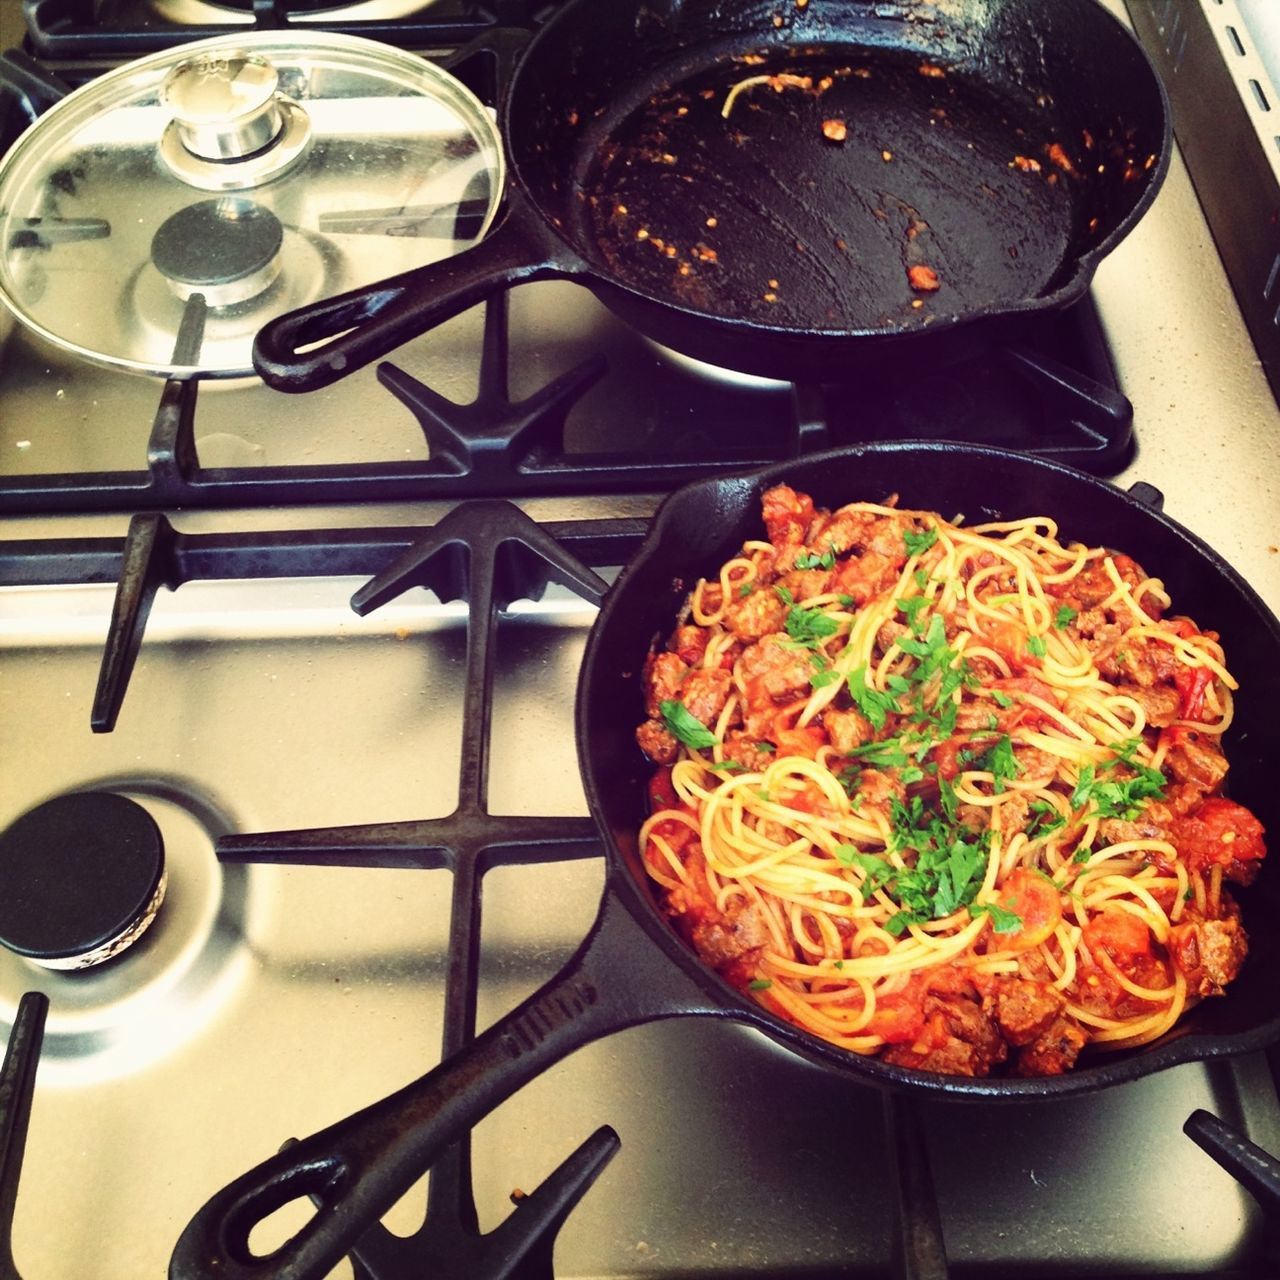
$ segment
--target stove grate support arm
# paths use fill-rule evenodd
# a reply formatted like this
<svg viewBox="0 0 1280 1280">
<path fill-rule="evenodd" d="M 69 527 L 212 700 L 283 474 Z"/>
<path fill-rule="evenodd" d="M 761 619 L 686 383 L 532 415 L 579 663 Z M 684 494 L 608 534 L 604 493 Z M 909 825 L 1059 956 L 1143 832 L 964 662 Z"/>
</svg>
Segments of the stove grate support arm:
<svg viewBox="0 0 1280 1280">
<path fill-rule="evenodd" d="M 468 607 L 462 746 L 456 810 L 447 818 L 320 830 L 231 835 L 219 839 L 216 852 L 222 861 L 448 868 L 453 876 L 442 1055 L 449 1057 L 475 1037 L 479 979 L 483 876 L 493 866 L 596 855 L 599 837 L 590 818 L 491 815 L 488 810 L 488 765 L 493 703 L 493 655 L 501 616 L 518 600 L 538 600 L 553 582 L 594 603 L 603 597 L 608 585 L 556 536 L 557 529 L 539 525 L 510 503 L 476 501 L 458 509 L 402 547 L 352 596 L 352 610 L 365 615 L 414 587 L 430 590 L 442 601 L 464 600 Z M 550 1280 L 557 1231 L 620 1146 L 616 1132 L 603 1125 L 583 1143 L 493 1231 L 481 1234 L 474 1200 L 469 1140 L 454 1144 L 432 1166 L 426 1214 L 416 1233 L 396 1237 L 379 1222 L 364 1234 L 351 1253 L 358 1280 L 419 1280 L 424 1276 L 467 1276 L 482 1280 Z M 608 542 L 587 541 L 582 548 L 607 554 Z"/>
<path fill-rule="evenodd" d="M 36 1074 L 49 1002 L 46 995 L 29 991 L 21 999 L 0 1072 L 0 1280 L 21 1280 L 12 1255 L 11 1235 L 20 1174 L 30 1116 Z"/>
</svg>

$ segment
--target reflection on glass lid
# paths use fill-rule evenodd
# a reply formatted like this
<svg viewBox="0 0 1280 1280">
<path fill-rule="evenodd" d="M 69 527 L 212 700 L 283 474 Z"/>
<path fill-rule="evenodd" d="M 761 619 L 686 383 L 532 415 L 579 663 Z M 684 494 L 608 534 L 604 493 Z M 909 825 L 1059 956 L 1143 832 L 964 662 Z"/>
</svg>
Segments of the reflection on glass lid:
<svg viewBox="0 0 1280 1280">
<path fill-rule="evenodd" d="M 250 374 L 252 338 L 267 320 L 294 308 L 453 254 L 485 233 L 502 194 L 502 148 L 489 112 L 460 82 L 421 58 L 366 40 L 324 33 L 256 32 L 197 42 L 125 65 L 73 93 L 36 121 L 0 163 L 0 298 L 29 328 L 60 347 L 105 364 L 167 376 Z M 187 322 L 182 351 L 176 347 L 185 312 L 195 306 L 204 324 Z"/>
</svg>

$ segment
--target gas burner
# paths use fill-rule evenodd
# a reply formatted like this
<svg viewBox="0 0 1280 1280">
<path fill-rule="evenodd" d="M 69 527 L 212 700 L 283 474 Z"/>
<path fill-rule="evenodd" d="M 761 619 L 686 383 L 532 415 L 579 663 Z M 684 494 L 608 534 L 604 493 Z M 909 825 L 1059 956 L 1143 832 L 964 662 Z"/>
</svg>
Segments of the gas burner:
<svg viewBox="0 0 1280 1280">
<path fill-rule="evenodd" d="M 51 999 L 44 1055 L 50 1073 L 72 1082 L 86 1077 L 127 1072 L 171 1051 L 204 1025 L 249 960 L 243 937 L 247 878 L 242 868 L 221 868 L 212 846 L 227 824 L 206 805 L 169 787 L 134 781 L 99 784 L 97 789 L 54 797 L 20 817 L 0 837 L 0 873 L 6 886 L 0 910 L 0 1010 L 0 1022 L 11 1022 L 24 991 L 40 990 Z"/>
<path fill-rule="evenodd" d="M 122 953 L 139 939 L 156 918 L 166 887 L 163 839 L 152 815 L 130 798 L 107 792 L 80 792 L 53 798 L 27 812 L 0 835 L 0 875 L 6 887 L 0 903 L 0 945 L 45 967 L 62 971 L 89 968 Z"/>
<path fill-rule="evenodd" d="M 191 362 L 208 369 L 246 373 L 251 369 L 249 353 L 256 332 L 270 316 L 314 300 L 335 289 L 342 276 L 344 257 L 328 237 L 280 223 L 270 212 L 242 198 L 224 197 L 197 203 L 171 216 L 158 230 L 152 244 L 152 257 L 127 281 L 119 303 L 118 324 L 122 329 L 141 331 L 137 346 L 157 369 L 173 358 L 187 305 L 195 294 L 203 295 L 208 308 L 198 352 L 190 354 Z M 251 210 L 248 216 L 227 206 Z"/>
<path fill-rule="evenodd" d="M 157 230 L 151 244 L 151 260 L 177 298 L 185 302 L 199 292 L 213 308 L 238 304 L 257 297 L 277 279 L 281 269 L 282 225 L 270 210 L 243 198 L 225 197 L 195 203 L 171 215 Z"/>
</svg>

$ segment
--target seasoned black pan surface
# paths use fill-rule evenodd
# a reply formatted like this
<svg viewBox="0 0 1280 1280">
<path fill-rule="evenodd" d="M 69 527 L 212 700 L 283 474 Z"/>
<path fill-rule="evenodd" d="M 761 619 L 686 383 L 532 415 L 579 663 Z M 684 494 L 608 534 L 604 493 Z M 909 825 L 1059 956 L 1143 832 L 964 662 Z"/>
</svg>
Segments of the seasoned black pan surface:
<svg viewBox="0 0 1280 1280">
<path fill-rule="evenodd" d="M 1050 119 L 1033 119 L 1023 103 L 999 98 L 987 85 L 908 52 L 870 50 L 860 56 L 835 45 L 728 59 L 644 102 L 594 148 L 588 143 L 571 235 L 614 280 L 695 311 L 795 329 L 876 329 L 921 326 L 984 308 L 1011 305 L 1049 290 L 1068 259 L 1083 176 L 1057 142 Z M 1126 145 L 1108 138 L 1105 149 L 1123 154 Z M 1145 158 L 1128 160 L 1136 179 Z"/>
</svg>

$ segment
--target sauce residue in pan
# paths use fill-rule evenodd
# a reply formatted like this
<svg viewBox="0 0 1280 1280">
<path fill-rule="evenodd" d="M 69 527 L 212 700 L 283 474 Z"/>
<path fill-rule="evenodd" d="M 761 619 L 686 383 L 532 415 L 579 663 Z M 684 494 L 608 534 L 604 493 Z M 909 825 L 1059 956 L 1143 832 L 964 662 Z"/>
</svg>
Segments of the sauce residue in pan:
<svg viewBox="0 0 1280 1280">
<path fill-rule="evenodd" d="M 655 95 L 621 121 L 587 159 L 580 185 L 581 237 L 614 277 L 648 293 L 699 311 L 800 329 L 835 330 L 900 328 L 1031 299 L 1052 288 L 1088 219 L 1089 184 L 1080 155 L 1093 139 L 1057 138 L 1043 104 L 1012 102 L 940 65 L 886 50 L 857 56 L 847 48 L 814 48 L 738 56 Z"/>
</svg>

